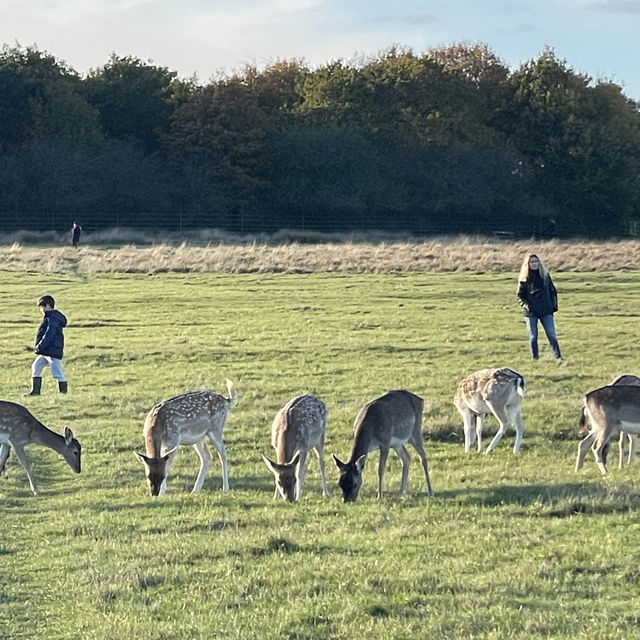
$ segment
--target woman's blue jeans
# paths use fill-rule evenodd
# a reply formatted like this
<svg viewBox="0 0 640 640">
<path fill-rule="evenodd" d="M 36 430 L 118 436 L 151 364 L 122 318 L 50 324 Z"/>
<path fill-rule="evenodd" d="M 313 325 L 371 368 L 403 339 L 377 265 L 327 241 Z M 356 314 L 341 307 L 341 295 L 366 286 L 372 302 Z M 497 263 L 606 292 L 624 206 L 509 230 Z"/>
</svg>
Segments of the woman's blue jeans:
<svg viewBox="0 0 640 640">
<path fill-rule="evenodd" d="M 529 338 L 531 353 L 534 359 L 538 359 L 539 355 L 538 342 L 538 320 L 540 321 L 556 358 L 562 358 L 561 353 L 556 334 L 554 321 L 552 313 L 539 318 L 532 316 L 524 318 L 527 326 Z"/>
</svg>

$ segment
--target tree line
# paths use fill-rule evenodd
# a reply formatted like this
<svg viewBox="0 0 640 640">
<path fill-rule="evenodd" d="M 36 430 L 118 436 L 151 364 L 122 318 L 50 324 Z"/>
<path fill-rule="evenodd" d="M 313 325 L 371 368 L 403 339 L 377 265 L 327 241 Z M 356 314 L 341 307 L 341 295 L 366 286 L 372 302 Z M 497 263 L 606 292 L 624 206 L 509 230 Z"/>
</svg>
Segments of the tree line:
<svg viewBox="0 0 640 640">
<path fill-rule="evenodd" d="M 311 69 L 303 60 L 278 61 L 261 70 L 251 65 L 201 84 L 196 78 L 180 79 L 175 71 L 133 57 L 112 55 L 106 64 L 82 76 L 56 56 L 33 47 L 3 45 L 0 55 L 0 229 L 67 229 L 75 218 L 88 230 L 118 226 L 181 229 L 211 227 L 246 233 L 269 232 L 284 228 L 330 231 L 378 229 L 430 233 L 485 233 L 492 229 L 519 235 L 550 234 L 601 237 L 628 234 L 640 216 L 640 104 L 625 96 L 622 87 L 608 80 L 595 80 L 574 70 L 550 48 L 513 71 L 485 44 L 459 43 L 419 53 L 397 47 L 358 61 L 335 60 Z"/>
</svg>

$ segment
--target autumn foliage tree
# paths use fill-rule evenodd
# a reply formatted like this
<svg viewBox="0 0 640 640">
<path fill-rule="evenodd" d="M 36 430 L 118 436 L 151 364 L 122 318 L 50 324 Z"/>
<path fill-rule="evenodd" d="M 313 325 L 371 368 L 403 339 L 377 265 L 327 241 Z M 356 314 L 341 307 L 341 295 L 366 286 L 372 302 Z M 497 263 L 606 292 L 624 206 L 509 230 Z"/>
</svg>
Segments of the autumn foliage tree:
<svg viewBox="0 0 640 640">
<path fill-rule="evenodd" d="M 576 72 L 550 48 L 512 71 L 486 44 L 462 42 L 417 53 L 401 46 L 358 60 L 336 60 L 311 68 L 302 60 L 277 61 L 262 68 L 250 64 L 230 75 L 219 75 L 202 84 L 195 78 L 181 79 L 171 70 L 131 56 L 115 56 L 83 78 L 64 62 L 34 47 L 2 47 L 0 60 L 0 228 L 64 229 L 79 217 L 87 230 L 117 225 L 176 228 L 213 227 L 245 232 L 272 231 L 284 227 L 324 230 L 381 229 L 431 233 L 490 232 L 581 234 L 607 236 L 628 233 L 640 217 L 640 116 L 638 103 L 628 98 L 618 84 Z"/>
</svg>

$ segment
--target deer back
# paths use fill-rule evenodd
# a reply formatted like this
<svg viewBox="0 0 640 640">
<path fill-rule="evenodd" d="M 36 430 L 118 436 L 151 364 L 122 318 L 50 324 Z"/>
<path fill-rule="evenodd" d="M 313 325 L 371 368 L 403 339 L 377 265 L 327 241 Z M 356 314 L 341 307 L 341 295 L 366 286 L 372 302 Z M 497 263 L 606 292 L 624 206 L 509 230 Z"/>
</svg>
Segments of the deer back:
<svg viewBox="0 0 640 640">
<path fill-rule="evenodd" d="M 276 452 L 277 463 L 262 455 L 264 462 L 274 475 L 277 494 L 292 502 L 298 499 L 302 490 L 300 472 L 301 459 L 306 456 L 310 449 L 324 444 L 327 415 L 326 405 L 320 400 L 312 395 L 302 395 L 294 398 L 278 411 L 272 424 L 272 445 Z"/>
<path fill-rule="evenodd" d="M 603 421 L 614 423 L 622 423 L 626 426 L 640 425 L 640 386 L 634 385 L 610 385 L 590 391 L 585 397 L 584 406 L 584 411 L 590 416 L 591 420 Z"/>
<path fill-rule="evenodd" d="M 208 390 L 201 390 L 187 393 L 157 404 L 150 410 L 146 417 L 143 431 L 147 456 L 156 458 L 162 456 L 165 452 L 182 444 L 194 444 L 200 442 L 210 430 L 221 437 L 227 419 L 229 407 L 235 399 L 235 394 L 226 397 Z"/>
<path fill-rule="evenodd" d="M 294 398 L 278 411 L 272 424 L 272 438 L 271 442 L 276 452 L 276 461 L 280 464 L 288 463 L 298 451 L 306 452 L 310 449 L 324 442 L 327 416 L 327 409 L 325 403 L 313 395 L 303 395 Z"/>
<path fill-rule="evenodd" d="M 393 390 L 366 404 L 357 415 L 354 425 L 354 442 L 350 462 L 355 462 L 359 457 L 379 448 L 394 446 L 405 443 L 421 429 L 423 408 L 424 402 L 420 397 L 406 390 Z"/>
<path fill-rule="evenodd" d="M 621 386 L 619 385 L 628 386 L 640 386 L 640 377 L 633 374 L 623 374 L 615 379 L 611 384 L 612 385 Z"/>
<path fill-rule="evenodd" d="M 467 409 L 477 414 L 492 413 L 487 403 L 494 405 L 505 406 L 519 404 L 525 392 L 525 380 L 523 376 L 514 370 L 506 368 L 488 368 L 477 371 L 464 378 L 459 385 L 454 396 L 454 403 L 460 413 Z"/>
</svg>

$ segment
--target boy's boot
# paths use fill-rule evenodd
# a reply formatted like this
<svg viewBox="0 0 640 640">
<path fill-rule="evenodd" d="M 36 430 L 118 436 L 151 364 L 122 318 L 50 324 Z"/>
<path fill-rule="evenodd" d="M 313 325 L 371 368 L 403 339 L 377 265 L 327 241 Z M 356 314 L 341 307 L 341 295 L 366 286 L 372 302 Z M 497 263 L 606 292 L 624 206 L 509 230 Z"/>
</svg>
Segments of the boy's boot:
<svg viewBox="0 0 640 640">
<path fill-rule="evenodd" d="M 31 396 L 40 395 L 42 382 L 42 377 L 32 377 L 31 382 L 31 389 L 29 393 L 25 394 L 25 396 Z"/>
<path fill-rule="evenodd" d="M 59 391 L 61 393 L 67 393 L 68 389 L 68 382 L 66 381 L 58 381 Z"/>
</svg>

